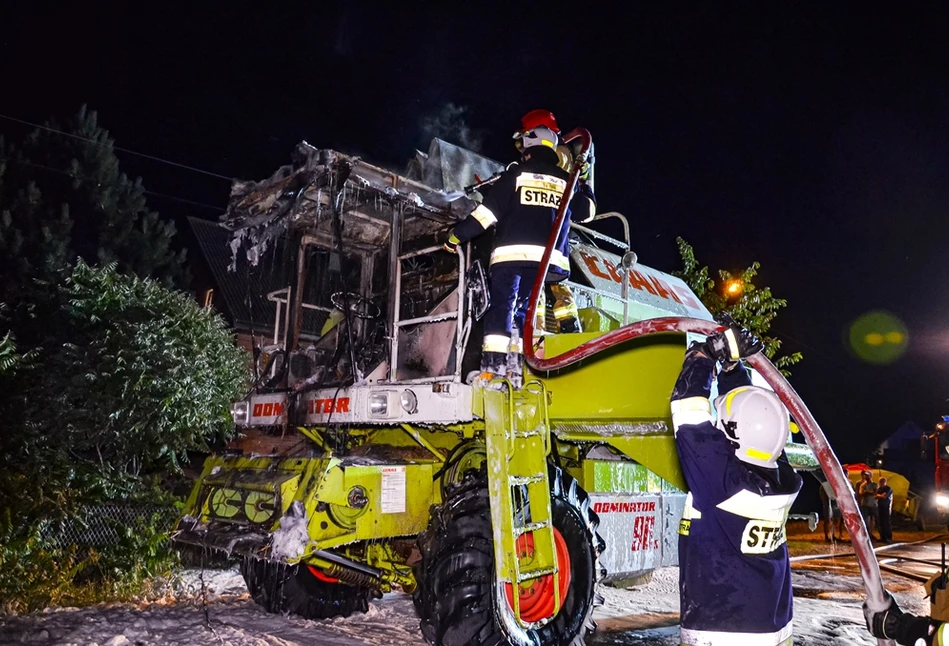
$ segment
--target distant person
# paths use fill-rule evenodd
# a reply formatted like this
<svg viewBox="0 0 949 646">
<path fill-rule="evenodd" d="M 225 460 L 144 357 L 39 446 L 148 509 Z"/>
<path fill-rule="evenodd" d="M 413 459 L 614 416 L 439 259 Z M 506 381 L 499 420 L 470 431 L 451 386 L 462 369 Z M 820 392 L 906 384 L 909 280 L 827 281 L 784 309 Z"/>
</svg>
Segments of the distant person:
<svg viewBox="0 0 949 646">
<path fill-rule="evenodd" d="M 891 512 L 892 506 L 893 490 L 887 483 L 887 478 L 881 476 L 875 496 L 878 507 L 879 533 L 881 542 L 886 543 L 892 543 Z"/>
<path fill-rule="evenodd" d="M 877 485 L 872 479 L 872 474 L 868 469 L 861 472 L 861 480 L 857 487 L 857 492 L 863 518 L 869 535 L 871 535 L 876 524 L 876 519 L 878 515 L 878 506 L 876 498 Z"/>
<path fill-rule="evenodd" d="M 840 510 L 837 497 L 829 481 L 825 479 L 821 484 L 820 497 L 822 502 L 823 520 L 823 529 L 826 542 L 831 542 L 835 540 L 843 540 L 843 523 L 842 514 Z"/>
<path fill-rule="evenodd" d="M 739 360 L 761 351 L 761 341 L 731 321 L 727 330 L 709 336 L 705 343 L 693 343 L 685 355 L 683 367 L 673 390 L 671 410 L 680 462 L 689 490 L 679 531 L 680 643 L 702 645 L 790 646 L 793 641 L 793 597 L 785 525 L 788 512 L 801 487 L 802 479 L 791 467 L 784 451 L 789 433 L 789 413 L 774 392 L 751 385 L 750 375 Z M 709 397 L 717 362 L 722 363 L 718 372 L 717 425 L 713 423 Z"/>
</svg>

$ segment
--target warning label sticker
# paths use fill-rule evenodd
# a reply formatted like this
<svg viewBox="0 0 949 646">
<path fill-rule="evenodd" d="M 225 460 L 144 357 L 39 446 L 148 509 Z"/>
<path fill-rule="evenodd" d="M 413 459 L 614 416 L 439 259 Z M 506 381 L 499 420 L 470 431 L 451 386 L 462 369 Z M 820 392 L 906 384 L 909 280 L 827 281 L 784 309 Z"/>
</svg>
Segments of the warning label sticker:
<svg viewBox="0 0 949 646">
<path fill-rule="evenodd" d="M 406 508 L 406 466 L 382 467 L 381 513 L 387 514 L 396 513 L 404 513 Z"/>
</svg>

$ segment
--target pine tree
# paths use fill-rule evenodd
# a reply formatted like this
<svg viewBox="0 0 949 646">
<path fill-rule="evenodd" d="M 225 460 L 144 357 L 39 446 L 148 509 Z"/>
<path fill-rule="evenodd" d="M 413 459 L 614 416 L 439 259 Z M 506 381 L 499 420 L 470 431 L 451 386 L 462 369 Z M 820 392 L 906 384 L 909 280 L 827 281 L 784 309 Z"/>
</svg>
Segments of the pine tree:
<svg viewBox="0 0 949 646">
<path fill-rule="evenodd" d="M 14 300 L 37 279 L 49 279 L 81 258 L 91 264 L 115 263 L 119 271 L 158 280 L 165 284 L 182 286 L 187 280 L 184 251 L 174 252 L 173 241 L 176 231 L 174 224 L 148 208 L 141 179 L 130 180 L 120 169 L 112 138 L 98 125 L 96 113 L 83 107 L 64 127 L 53 121 L 47 123 L 48 129 L 36 128 L 19 147 L 0 141 L 0 273 L 4 284 L 0 289 L 0 300 Z"/>
</svg>

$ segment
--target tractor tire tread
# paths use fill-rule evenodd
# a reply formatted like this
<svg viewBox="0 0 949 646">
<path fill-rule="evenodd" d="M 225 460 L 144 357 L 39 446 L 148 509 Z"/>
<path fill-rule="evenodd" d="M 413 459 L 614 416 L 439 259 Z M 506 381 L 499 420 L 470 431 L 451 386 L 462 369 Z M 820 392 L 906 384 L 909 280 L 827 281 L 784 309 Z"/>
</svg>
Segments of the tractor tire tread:
<svg viewBox="0 0 949 646">
<path fill-rule="evenodd" d="M 424 638 L 435 646 L 524 646 L 537 643 L 571 646 L 582 645 L 587 634 L 595 628 L 592 616 L 594 607 L 602 603 L 602 596 L 596 593 L 596 586 L 605 573 L 597 561 L 606 544 L 597 532 L 599 520 L 590 503 L 589 497 L 572 477 L 552 465 L 549 470 L 552 506 L 556 526 L 573 542 L 568 549 L 575 551 L 574 576 L 562 612 L 542 627 L 528 631 L 521 628 L 513 631 L 503 628 L 496 608 L 494 548 L 486 470 L 466 473 L 463 481 L 447 486 L 443 503 L 432 508 L 430 526 L 419 535 L 418 544 L 422 557 L 415 567 L 417 586 L 413 599 Z M 570 611 L 583 616 L 566 617 Z"/>
<path fill-rule="evenodd" d="M 368 612 L 370 598 L 380 598 L 382 594 L 372 588 L 352 586 L 342 583 L 330 583 L 318 580 L 304 565 L 294 565 L 246 556 L 241 565 L 240 569 L 252 599 L 269 613 L 298 615 L 308 619 L 324 619 L 349 616 L 356 613 Z"/>
</svg>

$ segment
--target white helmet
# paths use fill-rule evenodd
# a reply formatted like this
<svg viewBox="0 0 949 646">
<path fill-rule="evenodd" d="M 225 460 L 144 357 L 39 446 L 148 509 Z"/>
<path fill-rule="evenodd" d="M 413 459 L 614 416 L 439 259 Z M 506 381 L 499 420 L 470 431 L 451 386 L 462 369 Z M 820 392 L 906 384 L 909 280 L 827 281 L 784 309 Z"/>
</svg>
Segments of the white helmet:
<svg viewBox="0 0 949 646">
<path fill-rule="evenodd" d="M 715 407 L 718 414 L 718 426 L 736 446 L 736 457 L 750 464 L 771 468 L 776 467 L 776 460 L 784 449 L 788 439 L 790 418 L 788 411 L 775 393 L 767 389 L 754 386 L 747 386 L 734 389 L 715 399 Z"/>
<path fill-rule="evenodd" d="M 555 150 L 559 141 L 558 135 L 551 129 L 543 126 L 539 126 L 529 130 L 515 133 L 515 143 L 519 150 L 523 150 L 535 146 L 545 146 Z"/>
</svg>

